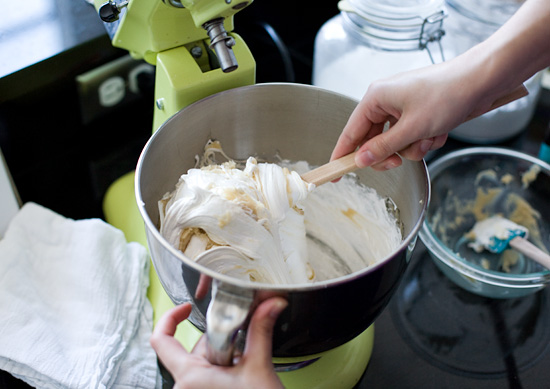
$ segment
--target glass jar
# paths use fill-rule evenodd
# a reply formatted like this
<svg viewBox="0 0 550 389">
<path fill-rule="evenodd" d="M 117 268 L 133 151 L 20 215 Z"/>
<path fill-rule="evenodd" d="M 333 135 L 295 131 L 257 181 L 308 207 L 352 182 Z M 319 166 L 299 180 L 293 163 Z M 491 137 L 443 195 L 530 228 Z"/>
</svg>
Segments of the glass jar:
<svg viewBox="0 0 550 389">
<path fill-rule="evenodd" d="M 359 100 L 374 80 L 453 58 L 486 39 L 511 17 L 521 5 L 523 0 L 348 0 L 339 2 L 340 13 L 326 22 L 319 31 L 315 40 L 312 84 L 344 94 Z M 491 144 L 503 142 L 523 131 L 531 120 L 539 97 L 541 72 L 525 82 L 529 95 L 465 123 L 450 132 L 450 136 L 465 142 L 481 144 Z"/>
<path fill-rule="evenodd" d="M 446 45 L 454 55 L 458 55 L 486 39 L 491 35 L 515 13 L 522 4 L 524 0 L 446 0 L 446 8 L 449 15 L 445 22 L 446 32 Z M 529 92 L 529 95 L 463 124 L 454 129 L 449 135 L 456 139 L 471 143 L 483 144 L 500 143 L 515 136 L 524 130 L 532 118 L 534 113 L 540 92 L 542 72 L 539 72 L 524 83 Z"/>
<path fill-rule="evenodd" d="M 326 22 L 317 33 L 314 46 L 313 84 L 360 100 L 372 81 L 404 71 L 421 67 L 445 60 L 441 40 L 444 34 L 443 21 L 446 15 L 444 9 L 444 0 L 346 0 L 337 3 L 341 12 Z"/>
</svg>

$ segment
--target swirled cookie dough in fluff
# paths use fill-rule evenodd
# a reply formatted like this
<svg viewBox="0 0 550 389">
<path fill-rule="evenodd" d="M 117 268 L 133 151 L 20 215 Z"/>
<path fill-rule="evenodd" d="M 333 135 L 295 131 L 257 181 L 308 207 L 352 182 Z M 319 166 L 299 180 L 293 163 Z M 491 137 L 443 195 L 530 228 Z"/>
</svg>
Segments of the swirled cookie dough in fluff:
<svg viewBox="0 0 550 389">
<path fill-rule="evenodd" d="M 389 255 L 401 243 L 401 233 L 396 220 L 387 209 L 387 201 L 376 194 L 375 190 L 359 185 L 354 178 L 347 177 L 336 183 L 329 183 L 316 188 L 302 180 L 297 170 L 303 173 L 309 169 L 307 163 L 259 163 L 251 156 L 242 170 L 233 161 L 192 169 L 180 177 L 174 192 L 168 194 L 159 202 L 161 218 L 160 232 L 169 242 L 190 258 L 221 273 L 249 281 L 274 284 L 303 284 L 335 278 L 362 269 Z M 228 245 L 238 253 L 226 256 L 220 250 Z"/>
</svg>

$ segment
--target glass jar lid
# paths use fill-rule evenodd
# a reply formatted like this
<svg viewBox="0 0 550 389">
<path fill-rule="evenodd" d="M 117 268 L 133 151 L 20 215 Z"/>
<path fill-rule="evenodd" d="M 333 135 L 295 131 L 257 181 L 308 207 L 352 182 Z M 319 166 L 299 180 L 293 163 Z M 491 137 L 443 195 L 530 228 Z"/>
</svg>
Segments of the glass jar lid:
<svg viewBox="0 0 550 389">
<path fill-rule="evenodd" d="M 443 0 L 341 0 L 338 5 L 344 17 L 346 29 L 355 37 L 374 47 L 386 50 L 416 50 L 426 48 L 428 43 L 440 40 L 444 33 L 442 26 L 443 20 L 446 16 Z"/>
<path fill-rule="evenodd" d="M 482 1 L 476 0 L 446 0 L 447 5 L 451 7 L 464 16 L 468 17 L 470 19 L 498 27 L 505 23 L 519 8 L 526 0 L 486 0 Z"/>
<path fill-rule="evenodd" d="M 387 1 L 375 0 L 347 0 L 340 3 L 347 3 L 354 9 L 356 13 L 367 19 L 373 19 L 383 25 L 402 27 L 405 26 L 420 26 L 425 19 L 443 9 L 444 4 L 444 0 L 391 0 Z"/>
</svg>

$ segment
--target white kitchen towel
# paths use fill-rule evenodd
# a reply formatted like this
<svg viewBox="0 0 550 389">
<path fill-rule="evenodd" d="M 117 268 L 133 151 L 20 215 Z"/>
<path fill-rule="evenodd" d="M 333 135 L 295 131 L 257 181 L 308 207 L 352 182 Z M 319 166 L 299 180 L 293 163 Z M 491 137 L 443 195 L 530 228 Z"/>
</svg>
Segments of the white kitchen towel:
<svg viewBox="0 0 550 389">
<path fill-rule="evenodd" d="M 160 386 L 161 381 L 155 353 L 148 343 L 152 328 L 152 309 L 145 295 L 148 284 L 149 262 L 146 249 L 137 243 L 127 243 L 121 231 L 98 219 L 74 220 L 63 217 L 37 204 L 27 203 L 11 222 L 0 244 L 0 368 L 33 386 L 39 388 L 154 388 Z"/>
</svg>

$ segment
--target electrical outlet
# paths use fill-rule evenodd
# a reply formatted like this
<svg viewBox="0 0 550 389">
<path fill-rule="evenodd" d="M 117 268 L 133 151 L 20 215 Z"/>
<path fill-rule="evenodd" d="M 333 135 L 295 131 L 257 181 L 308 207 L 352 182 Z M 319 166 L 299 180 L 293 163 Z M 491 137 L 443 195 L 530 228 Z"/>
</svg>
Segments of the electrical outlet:
<svg viewBox="0 0 550 389">
<path fill-rule="evenodd" d="M 129 54 L 119 58 L 87 72 L 77 76 L 76 79 L 78 90 L 83 124 L 87 124 L 119 107 L 136 99 L 142 94 L 139 88 L 138 77 L 143 74 L 154 75 L 154 67 L 142 61 L 135 60 Z"/>
</svg>

